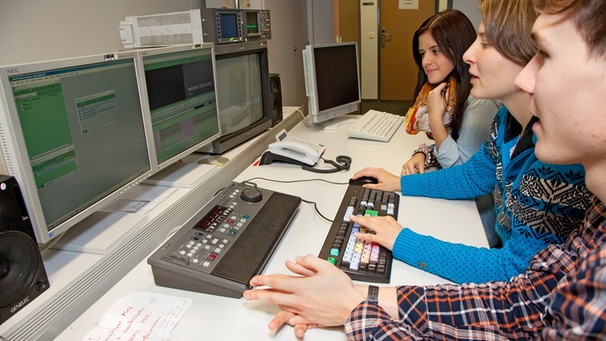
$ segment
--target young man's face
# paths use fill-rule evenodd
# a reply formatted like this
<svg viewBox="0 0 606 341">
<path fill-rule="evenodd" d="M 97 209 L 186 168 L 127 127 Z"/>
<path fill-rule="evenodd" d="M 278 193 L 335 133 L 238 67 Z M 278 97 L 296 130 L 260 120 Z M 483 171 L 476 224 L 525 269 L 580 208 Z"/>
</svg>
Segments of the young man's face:
<svg viewBox="0 0 606 341">
<path fill-rule="evenodd" d="M 586 168 L 596 162 L 606 163 L 606 57 L 597 55 L 590 56 L 585 41 L 572 21 L 561 15 L 549 15 L 541 14 L 533 26 L 533 34 L 539 45 L 539 52 L 524 69 L 516 79 L 516 85 L 531 95 L 530 111 L 541 119 L 532 128 L 537 137 L 536 156 L 544 162 L 559 164 L 582 163 Z"/>
<path fill-rule="evenodd" d="M 477 98 L 506 100 L 515 95 L 520 91 L 513 85 L 513 81 L 523 68 L 505 57 L 491 44 L 486 35 L 484 21 L 479 25 L 477 38 L 464 54 L 463 59 L 466 63 L 470 65 L 469 71 L 471 75 L 471 81 L 472 85 L 471 94 Z"/>
</svg>

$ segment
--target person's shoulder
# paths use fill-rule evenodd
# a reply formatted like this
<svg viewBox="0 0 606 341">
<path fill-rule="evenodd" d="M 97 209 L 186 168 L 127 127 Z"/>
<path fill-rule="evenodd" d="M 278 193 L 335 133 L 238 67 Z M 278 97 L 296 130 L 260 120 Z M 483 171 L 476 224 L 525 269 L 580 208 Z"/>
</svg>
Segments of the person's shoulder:
<svg viewBox="0 0 606 341">
<path fill-rule="evenodd" d="M 466 105 L 467 104 L 468 106 L 475 105 L 490 105 L 494 107 L 496 109 L 502 108 L 502 104 L 500 100 L 492 99 L 477 98 L 470 94 L 467 99 Z"/>
</svg>

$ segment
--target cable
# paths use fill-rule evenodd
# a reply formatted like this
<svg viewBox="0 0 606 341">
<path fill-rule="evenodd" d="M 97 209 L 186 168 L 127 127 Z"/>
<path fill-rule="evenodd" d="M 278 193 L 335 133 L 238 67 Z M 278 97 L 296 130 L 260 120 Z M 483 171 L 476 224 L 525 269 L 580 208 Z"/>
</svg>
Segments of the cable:
<svg viewBox="0 0 606 341">
<path fill-rule="evenodd" d="M 261 180 L 270 181 L 268 182 L 287 183 L 307 182 L 318 181 L 325 182 L 330 184 L 341 185 L 349 185 L 349 182 L 339 182 L 331 181 L 324 179 L 320 178 L 308 179 L 286 180 L 268 179 L 270 178 L 260 177 L 254 177 L 246 180 L 246 181 Z"/>
<path fill-rule="evenodd" d="M 317 206 L 317 203 L 312 201 L 304 200 L 306 199 L 301 199 L 302 201 L 306 203 L 311 204 L 313 205 L 314 209 L 319 216 L 325 220 L 331 223 L 333 222 L 333 220 L 328 218 L 322 214 L 319 210 Z"/>
<path fill-rule="evenodd" d="M 333 173 L 338 172 L 344 170 L 349 170 L 351 165 L 352 160 L 351 157 L 344 155 L 338 155 L 335 161 L 322 158 L 321 159 L 326 163 L 333 165 L 336 168 L 316 168 L 306 165 L 302 165 L 302 169 L 307 171 L 326 174 L 327 173 Z"/>
<path fill-rule="evenodd" d="M 349 185 L 349 182 L 336 182 L 323 179 L 319 178 L 311 179 L 285 180 L 272 179 L 261 177 L 253 177 L 246 180 L 246 182 L 256 180 L 263 180 L 271 182 L 284 183 L 291 183 L 304 182 L 319 181 L 337 185 Z M 302 198 L 300 199 L 307 204 L 312 204 L 317 214 L 323 219 L 331 223 L 334 221 L 328 218 L 320 212 L 317 206 L 317 202 L 306 200 Z"/>
</svg>

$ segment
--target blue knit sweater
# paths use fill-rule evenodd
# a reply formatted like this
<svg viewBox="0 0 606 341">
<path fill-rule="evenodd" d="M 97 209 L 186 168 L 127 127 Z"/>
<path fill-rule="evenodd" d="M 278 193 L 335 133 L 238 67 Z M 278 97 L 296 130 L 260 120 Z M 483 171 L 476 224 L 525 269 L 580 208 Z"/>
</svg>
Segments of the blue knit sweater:
<svg viewBox="0 0 606 341">
<path fill-rule="evenodd" d="M 507 281 L 525 270 L 531 258 L 547 245 L 562 242 L 570 232 L 580 224 L 591 201 L 591 195 L 584 184 L 584 168 L 580 165 L 559 166 L 546 164 L 538 160 L 534 153 L 534 135 L 531 130 L 532 120 L 521 136 L 522 128 L 503 106 L 495 117 L 490 137 L 476 154 L 464 164 L 438 171 L 401 177 L 402 195 L 452 199 L 471 199 L 495 190 L 496 230 L 503 244 L 502 248 L 489 249 L 445 242 L 429 236 L 420 235 L 407 228 L 402 230 L 395 241 L 393 251 L 394 257 L 411 265 L 458 283 L 497 281 Z"/>
</svg>

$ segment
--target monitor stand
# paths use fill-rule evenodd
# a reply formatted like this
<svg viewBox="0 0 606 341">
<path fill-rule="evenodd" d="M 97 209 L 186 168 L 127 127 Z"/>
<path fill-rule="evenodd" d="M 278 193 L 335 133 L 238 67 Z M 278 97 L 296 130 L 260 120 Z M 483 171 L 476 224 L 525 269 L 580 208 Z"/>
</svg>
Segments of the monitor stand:
<svg viewBox="0 0 606 341">
<path fill-rule="evenodd" d="M 348 115 L 343 115 L 345 116 L 341 116 L 335 117 L 329 120 L 319 123 L 318 124 L 319 126 L 323 128 L 324 131 L 329 132 L 337 132 L 339 127 L 347 125 L 353 125 L 356 121 L 356 119 Z"/>
<path fill-rule="evenodd" d="M 178 162 L 171 165 L 160 171 L 144 181 L 147 184 L 173 187 L 188 188 L 194 187 L 217 172 L 220 166 L 219 164 L 206 163 L 198 162 L 198 160 L 194 160 L 193 162 Z"/>
<path fill-rule="evenodd" d="M 82 221 L 65 232 L 50 248 L 58 250 L 98 254 L 104 255 L 113 250 L 119 240 L 125 236 L 139 229 L 147 220 L 147 216 L 139 214 L 124 212 L 119 212 L 97 211 Z"/>
<path fill-rule="evenodd" d="M 112 251 L 119 246 L 120 242 L 143 227 L 149 220 L 149 216 L 153 215 L 154 209 L 157 205 L 168 202 L 168 198 L 177 191 L 177 188 L 139 184 L 126 192 L 106 207 L 94 213 L 72 227 L 57 238 L 50 247 L 51 249 L 105 255 Z"/>
</svg>

